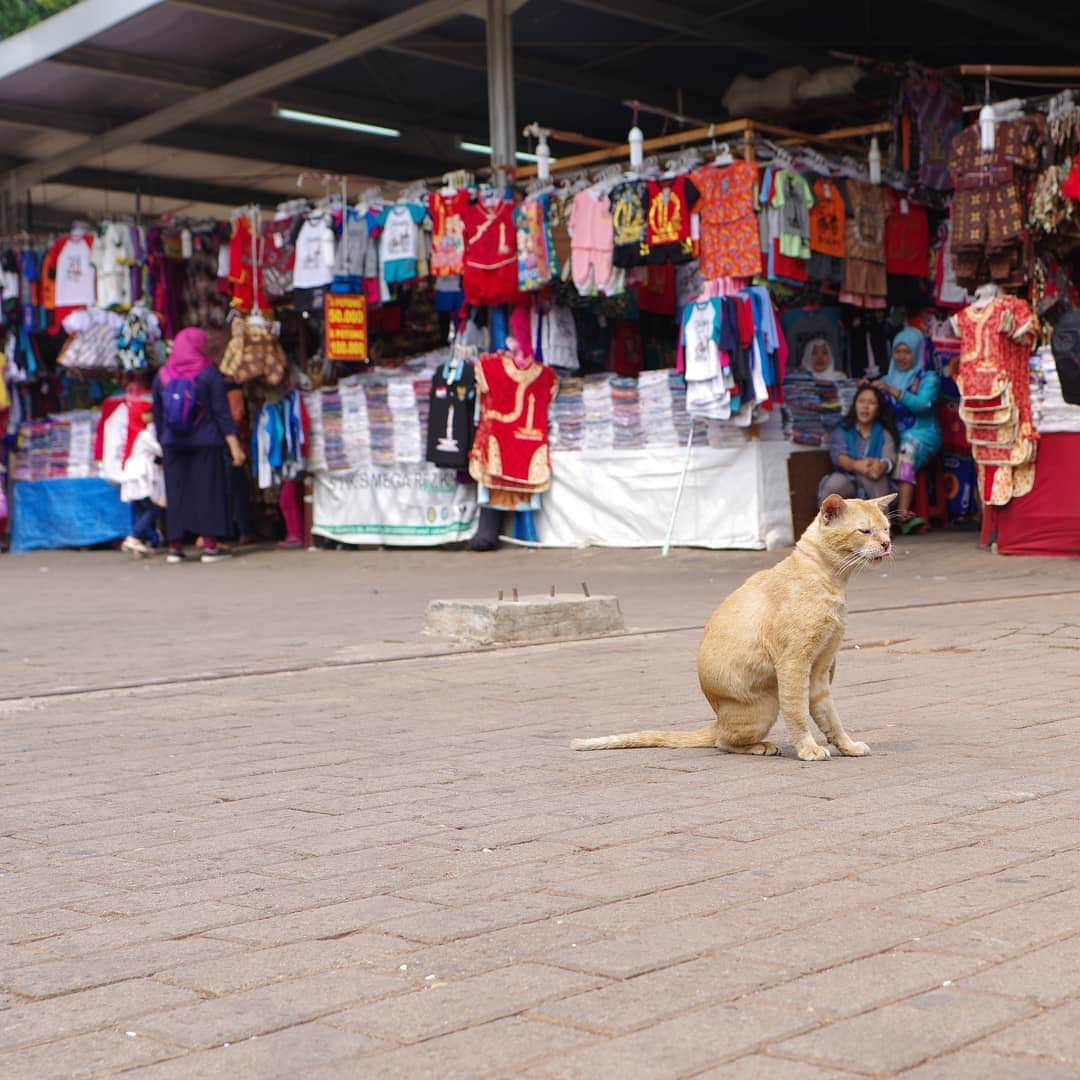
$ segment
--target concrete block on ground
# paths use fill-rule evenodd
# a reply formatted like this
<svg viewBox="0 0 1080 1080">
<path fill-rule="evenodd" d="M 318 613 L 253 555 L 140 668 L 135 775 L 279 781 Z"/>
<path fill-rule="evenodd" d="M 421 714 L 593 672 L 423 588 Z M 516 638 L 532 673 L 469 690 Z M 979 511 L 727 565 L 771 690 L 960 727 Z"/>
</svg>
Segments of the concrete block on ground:
<svg viewBox="0 0 1080 1080">
<path fill-rule="evenodd" d="M 568 595 L 564 596 L 524 596 L 516 600 L 471 600 L 463 599 L 433 600 L 428 605 L 425 621 L 425 634 L 463 643 L 484 645 L 549 641 L 599 636 L 624 631 L 625 623 L 617 597 L 605 595 L 585 596 Z"/>
</svg>

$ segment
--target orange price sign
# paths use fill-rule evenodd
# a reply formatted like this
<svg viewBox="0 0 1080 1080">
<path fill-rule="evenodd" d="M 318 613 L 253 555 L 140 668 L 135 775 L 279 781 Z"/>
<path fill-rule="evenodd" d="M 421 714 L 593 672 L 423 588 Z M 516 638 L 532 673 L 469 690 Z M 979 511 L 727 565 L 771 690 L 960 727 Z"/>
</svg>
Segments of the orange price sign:
<svg viewBox="0 0 1080 1080">
<path fill-rule="evenodd" d="M 368 338 L 366 298 L 358 294 L 337 294 L 328 292 L 325 296 L 324 309 L 325 335 L 325 355 L 328 360 L 366 362 L 368 358 Z"/>
</svg>

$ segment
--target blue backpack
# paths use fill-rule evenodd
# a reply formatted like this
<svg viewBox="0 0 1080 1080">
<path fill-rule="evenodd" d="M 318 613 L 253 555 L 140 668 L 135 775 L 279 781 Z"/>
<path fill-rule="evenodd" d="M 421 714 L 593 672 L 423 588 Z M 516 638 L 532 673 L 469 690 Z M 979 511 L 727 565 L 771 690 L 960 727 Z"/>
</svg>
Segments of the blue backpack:
<svg viewBox="0 0 1080 1080">
<path fill-rule="evenodd" d="M 176 434 L 183 435 L 190 433 L 197 423 L 198 407 L 195 384 L 192 379 L 184 377 L 172 378 L 162 389 L 163 405 L 163 415 L 165 427 Z"/>
</svg>

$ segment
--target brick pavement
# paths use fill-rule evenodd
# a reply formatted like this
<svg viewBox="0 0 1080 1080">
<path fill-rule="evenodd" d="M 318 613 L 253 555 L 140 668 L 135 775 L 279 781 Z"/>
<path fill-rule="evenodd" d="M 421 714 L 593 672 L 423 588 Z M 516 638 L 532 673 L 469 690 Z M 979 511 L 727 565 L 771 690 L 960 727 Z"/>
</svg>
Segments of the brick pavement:
<svg viewBox="0 0 1080 1080">
<path fill-rule="evenodd" d="M 330 611 L 299 652 L 305 670 L 203 681 L 182 676 L 215 667 L 226 628 L 185 636 L 163 666 L 169 685 L 25 698 L 30 680 L 8 680 L 0 702 L 0 1077 L 443 1077 L 705 1077 L 716 1080 L 897 1075 L 917 1079 L 1080 1076 L 1080 621 L 1075 618 L 1076 563 L 990 559 L 965 538 L 911 545 L 909 561 L 857 584 L 835 692 L 849 731 L 872 744 L 873 757 L 816 763 L 771 759 L 664 750 L 571 754 L 569 738 L 648 726 L 694 727 L 707 719 L 692 673 L 697 624 L 735 579 L 772 556 L 684 553 L 673 567 L 645 553 L 576 553 L 599 584 L 618 577 L 631 623 L 658 631 L 603 641 L 331 667 L 312 666 L 353 618 L 363 659 L 375 659 L 385 631 L 367 620 L 396 619 L 399 653 L 435 648 L 416 639 L 421 597 L 439 594 L 454 556 L 389 559 L 386 599 L 343 611 L 336 563 L 324 562 L 305 586 L 287 573 L 282 590 L 302 589 L 311 611 Z M 48 637 L 64 620 L 66 599 L 3 559 L 0 582 L 16 611 L 37 602 L 38 622 L 4 647 L 34 658 L 39 691 L 66 684 Z M 254 605 L 268 627 L 262 654 L 251 630 L 236 651 L 250 666 L 279 667 L 298 628 L 273 624 L 250 589 L 259 561 L 245 569 L 188 567 L 230 613 Z M 124 604 L 97 614 L 97 638 L 61 637 L 82 683 L 103 685 L 130 677 Z M 165 567 L 138 568 L 84 554 L 45 563 L 58 578 L 93 573 L 92 593 L 136 573 L 172 589 Z M 510 551 L 490 566 L 503 575 L 547 577 L 559 567 L 552 556 Z M 469 559 L 470 585 L 491 571 Z M 176 629 L 154 624 L 158 643 Z"/>
</svg>

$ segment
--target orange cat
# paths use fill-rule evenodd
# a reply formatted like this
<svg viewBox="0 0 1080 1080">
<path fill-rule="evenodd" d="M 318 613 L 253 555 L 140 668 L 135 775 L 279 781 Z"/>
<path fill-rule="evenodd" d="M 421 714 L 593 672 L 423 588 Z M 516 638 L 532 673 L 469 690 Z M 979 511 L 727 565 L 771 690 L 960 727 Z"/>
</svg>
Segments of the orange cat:
<svg viewBox="0 0 1080 1080">
<path fill-rule="evenodd" d="M 845 586 L 855 570 L 890 555 L 889 521 L 883 510 L 897 497 L 893 495 L 867 501 L 829 495 L 789 556 L 773 568 L 754 574 L 716 609 L 704 629 L 697 660 L 700 687 L 718 719 L 694 732 L 649 731 L 572 741 L 573 750 L 591 750 L 648 747 L 707 747 L 745 754 L 776 755 L 780 748 L 764 740 L 781 711 L 799 759 L 824 760 L 830 751 L 816 742 L 810 728 L 811 719 L 841 755 L 860 756 L 870 753 L 865 743 L 852 741 L 842 726 L 833 703 L 830 686 L 846 622 Z"/>
</svg>

